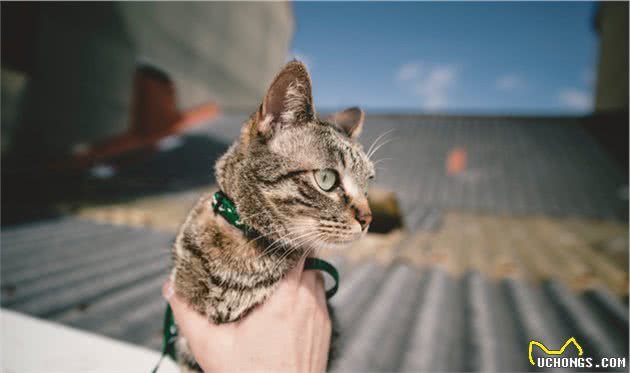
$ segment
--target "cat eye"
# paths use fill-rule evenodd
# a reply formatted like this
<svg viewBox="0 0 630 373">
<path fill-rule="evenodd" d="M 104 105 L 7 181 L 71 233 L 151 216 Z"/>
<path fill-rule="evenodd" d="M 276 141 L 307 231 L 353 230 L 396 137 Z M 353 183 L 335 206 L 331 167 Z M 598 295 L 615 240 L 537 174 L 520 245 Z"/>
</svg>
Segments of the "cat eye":
<svg viewBox="0 0 630 373">
<path fill-rule="evenodd" d="M 328 169 L 324 169 L 322 170 L 318 170 L 314 172 L 314 176 L 317 183 L 320 188 L 325 191 L 329 191 L 333 189 L 337 184 L 337 174 L 334 170 Z"/>
</svg>

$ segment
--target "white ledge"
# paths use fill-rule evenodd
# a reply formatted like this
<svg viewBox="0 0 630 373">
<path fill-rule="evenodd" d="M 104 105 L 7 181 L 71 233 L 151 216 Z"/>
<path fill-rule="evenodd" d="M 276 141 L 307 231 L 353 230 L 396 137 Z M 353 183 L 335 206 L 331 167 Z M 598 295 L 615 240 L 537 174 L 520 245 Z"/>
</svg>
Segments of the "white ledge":
<svg viewBox="0 0 630 373">
<path fill-rule="evenodd" d="M 160 357 L 159 353 L 139 346 L 32 317 L 2 308 L 0 314 L 1 339 L 0 352 L 0 371 L 10 373 L 19 373 L 62 372 L 66 373 L 81 372 L 125 373 L 129 372 L 150 373 Z M 157 373 L 178 372 L 176 365 L 168 358 L 164 358 Z"/>
</svg>

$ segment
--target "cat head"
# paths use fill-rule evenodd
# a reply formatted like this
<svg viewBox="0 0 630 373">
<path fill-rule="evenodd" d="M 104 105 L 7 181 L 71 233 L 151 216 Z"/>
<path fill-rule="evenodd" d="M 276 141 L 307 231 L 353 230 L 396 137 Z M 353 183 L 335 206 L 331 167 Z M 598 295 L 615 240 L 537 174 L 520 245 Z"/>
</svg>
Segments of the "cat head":
<svg viewBox="0 0 630 373">
<path fill-rule="evenodd" d="M 326 248 L 342 247 L 359 238 L 366 232 L 371 221 L 371 213 L 367 199 L 368 180 L 374 177 L 374 166 L 357 140 L 363 126 L 364 114 L 359 108 L 351 108 L 322 120 L 317 117 L 312 100 L 311 81 L 306 68 L 301 62 L 293 61 L 288 63 L 272 82 L 259 109 L 243 127 L 240 138 L 218 162 L 216 168 L 220 188 L 234 200 L 242 220 L 272 241 L 277 241 L 295 248 Z"/>
</svg>

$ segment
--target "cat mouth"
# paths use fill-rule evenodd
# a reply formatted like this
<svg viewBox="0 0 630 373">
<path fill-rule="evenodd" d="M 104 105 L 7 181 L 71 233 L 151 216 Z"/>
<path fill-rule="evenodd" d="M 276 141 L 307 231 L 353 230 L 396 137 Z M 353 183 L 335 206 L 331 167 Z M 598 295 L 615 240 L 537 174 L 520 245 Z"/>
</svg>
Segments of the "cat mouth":
<svg viewBox="0 0 630 373">
<path fill-rule="evenodd" d="M 291 231 L 294 232 L 293 235 L 299 237 L 298 241 L 302 240 L 307 241 L 303 246 L 313 249 L 344 249 L 363 237 L 367 233 L 367 229 L 362 229 L 359 224 L 347 226 L 338 223 L 338 229 L 332 229 L 328 226 L 321 228 L 317 221 L 301 221 L 296 224 Z"/>
</svg>

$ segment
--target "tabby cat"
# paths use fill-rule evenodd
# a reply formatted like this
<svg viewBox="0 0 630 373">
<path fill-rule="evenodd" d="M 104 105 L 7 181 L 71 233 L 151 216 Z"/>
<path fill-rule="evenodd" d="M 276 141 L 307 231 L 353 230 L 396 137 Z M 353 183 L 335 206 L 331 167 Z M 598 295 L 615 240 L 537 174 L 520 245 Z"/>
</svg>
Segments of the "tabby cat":
<svg viewBox="0 0 630 373">
<path fill-rule="evenodd" d="M 356 139 L 362 129 L 364 114 L 359 108 L 353 108 L 334 114 L 325 120 L 318 119 L 312 102 L 311 83 L 306 67 L 300 62 L 292 61 L 276 76 L 258 110 L 244 124 L 239 138 L 217 162 L 215 168 L 219 188 L 235 205 L 242 221 L 252 229 L 247 234 L 214 212 L 211 204 L 212 195 L 202 197 L 192 209 L 179 231 L 173 250 L 174 265 L 170 276 L 176 293 L 197 311 L 216 324 L 236 321 L 269 296 L 279 282 L 303 257 L 320 248 L 343 248 L 366 233 L 371 221 L 371 213 L 367 200 L 367 182 L 374 176 L 374 166 Z M 200 371 L 184 340 L 181 336 L 177 343 L 178 363 L 182 370 Z"/>
</svg>

